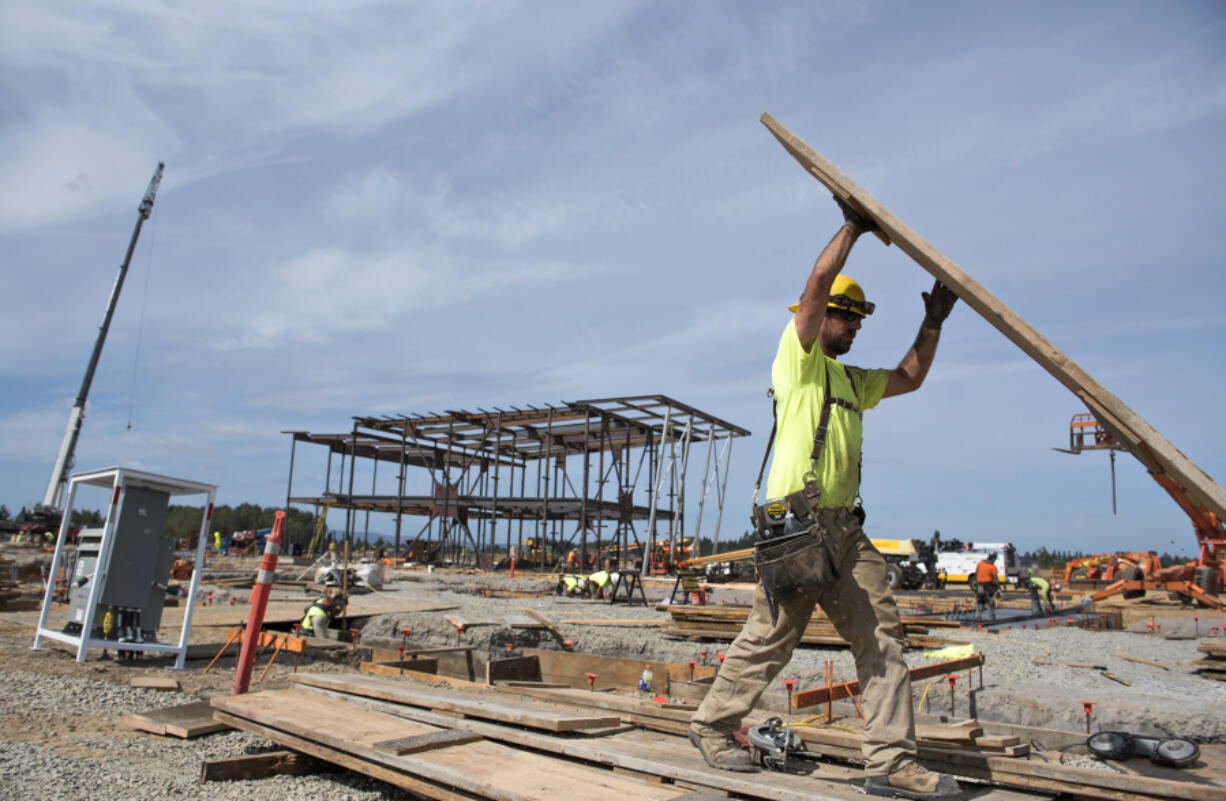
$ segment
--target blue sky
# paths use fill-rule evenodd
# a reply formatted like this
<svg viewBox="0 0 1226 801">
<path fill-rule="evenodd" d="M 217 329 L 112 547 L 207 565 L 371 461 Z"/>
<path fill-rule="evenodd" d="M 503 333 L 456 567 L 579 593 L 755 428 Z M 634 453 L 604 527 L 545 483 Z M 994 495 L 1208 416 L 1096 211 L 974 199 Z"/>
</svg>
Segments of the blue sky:
<svg viewBox="0 0 1226 801">
<path fill-rule="evenodd" d="M 740 533 L 771 414 L 764 394 L 777 338 L 814 258 L 841 220 L 836 207 L 757 121 L 767 110 L 1036 327 L 1219 481 L 1226 472 L 1223 426 L 1226 278 L 1216 226 L 1226 210 L 1226 9 L 1220 3 L 929 3 L 527 2 L 175 4 L 139 2 L 26 4 L 0 5 L 0 235 L 5 293 L 0 325 L 0 500 L 14 511 L 41 498 L 141 196 L 158 159 L 168 165 L 153 217 L 146 225 L 91 395 L 77 457 L 79 470 L 122 464 L 220 485 L 219 503 L 283 501 L 290 445 L 282 430 L 347 431 L 353 415 L 534 404 L 612 395 L 667 394 L 754 431 L 734 446 L 724 532 Z M 867 416 L 863 490 L 872 536 L 1010 540 L 1025 548 L 1193 550 L 1188 520 L 1129 455 L 1118 459 L 1119 515 L 1112 516 L 1106 454 L 1058 455 L 1078 401 L 967 307 L 950 317 L 932 373 L 919 393 L 886 401 Z M 865 238 L 847 266 L 878 306 L 846 361 L 893 367 L 913 338 L 930 278 L 896 249 Z M 323 490 L 324 453 L 300 448 L 295 491 Z"/>
</svg>

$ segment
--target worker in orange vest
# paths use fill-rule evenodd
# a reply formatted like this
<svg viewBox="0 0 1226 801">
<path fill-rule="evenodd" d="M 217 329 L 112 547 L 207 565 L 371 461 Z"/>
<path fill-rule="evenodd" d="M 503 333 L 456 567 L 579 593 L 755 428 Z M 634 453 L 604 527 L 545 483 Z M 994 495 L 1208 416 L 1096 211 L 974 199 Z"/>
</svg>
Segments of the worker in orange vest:
<svg viewBox="0 0 1226 801">
<path fill-rule="evenodd" d="M 998 570 L 995 564 L 996 552 L 989 552 L 976 566 L 975 579 L 976 605 L 976 617 L 979 618 L 984 610 L 990 610 L 990 619 L 995 620 L 995 606 L 994 599 L 999 590 L 998 577 Z"/>
</svg>

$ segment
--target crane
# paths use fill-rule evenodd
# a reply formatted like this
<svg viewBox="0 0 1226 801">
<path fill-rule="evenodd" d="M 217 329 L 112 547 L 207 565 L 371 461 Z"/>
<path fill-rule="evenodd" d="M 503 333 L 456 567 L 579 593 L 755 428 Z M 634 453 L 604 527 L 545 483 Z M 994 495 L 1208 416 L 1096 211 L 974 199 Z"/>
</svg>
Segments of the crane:
<svg viewBox="0 0 1226 801">
<path fill-rule="evenodd" d="M 138 217 L 123 261 L 119 268 L 92 353 L 81 386 L 70 414 L 67 427 L 42 503 L 35 506 L 33 516 L 49 527 L 58 524 L 64 499 L 63 491 L 74 462 L 75 449 L 82 426 L 86 401 L 115 309 L 143 223 L 151 214 L 156 193 L 163 175 L 164 163 L 159 162 L 147 189 L 138 207 Z"/>
</svg>

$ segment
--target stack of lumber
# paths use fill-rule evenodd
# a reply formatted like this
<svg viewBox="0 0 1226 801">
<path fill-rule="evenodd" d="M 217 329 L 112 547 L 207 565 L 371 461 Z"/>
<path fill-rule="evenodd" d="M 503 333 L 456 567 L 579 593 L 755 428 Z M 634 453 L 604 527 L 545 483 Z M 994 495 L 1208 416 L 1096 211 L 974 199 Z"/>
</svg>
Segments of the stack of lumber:
<svg viewBox="0 0 1226 801">
<path fill-rule="evenodd" d="M 703 640 L 733 640 L 740 631 L 749 615 L 750 607 L 738 605 L 710 606 L 666 605 L 659 608 L 669 611 L 674 624 L 661 630 L 664 636 L 676 639 Z M 958 627 L 958 624 L 936 617 L 902 616 L 907 647 L 942 647 L 954 642 L 943 638 L 926 636 L 930 627 Z M 836 631 L 831 621 L 822 613 L 816 611 L 802 635 L 801 644 L 845 647 L 849 644 Z"/>
<path fill-rule="evenodd" d="M 15 611 L 25 609 L 38 608 L 39 604 L 38 599 L 31 599 L 21 600 L 19 591 L 17 569 L 13 560 L 5 557 L 0 557 L 0 611 Z"/>
<path fill-rule="evenodd" d="M 806 761 L 812 775 L 727 773 L 708 768 L 683 736 L 619 725 L 627 719 L 657 719 L 683 731 L 691 709 L 654 703 L 638 697 L 557 687 L 483 686 L 451 678 L 445 687 L 408 677 L 353 676 L 297 674 L 290 688 L 211 700 L 218 721 L 264 737 L 285 748 L 355 770 L 431 799 L 498 799 L 502 801 L 571 801 L 580 786 L 585 800 L 694 801 L 734 797 L 778 801 L 861 799 L 860 734 L 841 728 L 798 727 L 807 749 L 848 765 Z M 1144 776 L 1063 766 L 1059 752 L 1034 753 L 1018 736 L 986 734 L 974 721 L 919 729 L 920 757 L 926 764 L 966 779 L 1016 788 L 1026 793 L 1068 793 L 1077 798 L 1210 801 L 1226 794 L 1218 764 L 1182 770 L 1148 766 Z M 975 798 L 988 801 L 1020 798 L 1017 792 L 984 786 L 975 790 Z M 1202 749 L 1210 761 L 1221 758 L 1212 745 Z"/>
<path fill-rule="evenodd" d="M 1196 672 L 1203 678 L 1219 681 L 1226 681 L 1226 640 L 1218 641 L 1211 640 L 1198 644 L 1198 651 L 1207 655 L 1194 663 L 1198 666 Z"/>
</svg>

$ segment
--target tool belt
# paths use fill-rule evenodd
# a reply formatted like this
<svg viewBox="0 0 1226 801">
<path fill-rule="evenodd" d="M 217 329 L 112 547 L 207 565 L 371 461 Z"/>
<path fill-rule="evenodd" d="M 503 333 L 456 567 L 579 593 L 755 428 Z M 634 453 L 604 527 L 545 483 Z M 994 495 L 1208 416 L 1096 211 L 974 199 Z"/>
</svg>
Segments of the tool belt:
<svg viewBox="0 0 1226 801">
<path fill-rule="evenodd" d="M 770 499 L 759 505 L 757 501 L 762 478 L 774 438 L 776 425 L 772 429 L 755 486 L 752 523 L 755 531 L 754 566 L 765 591 L 773 625 L 777 619 L 776 599 L 829 584 L 838 579 L 840 574 L 831 539 L 818 514 L 821 491 L 817 484 L 816 473 L 829 422 L 831 407 L 836 404 L 848 406 L 858 413 L 857 409 L 841 399 L 832 398 L 829 370 L 827 365 L 823 406 L 814 436 L 810 471 L 806 473 L 803 488 L 783 498 Z"/>
<path fill-rule="evenodd" d="M 758 576 L 770 600 L 831 583 L 840 576 L 832 549 L 831 540 L 804 489 L 783 499 L 773 500 L 755 508 L 755 518 L 758 523 L 753 559 Z M 775 615 L 772 601 L 772 620 Z"/>
</svg>

